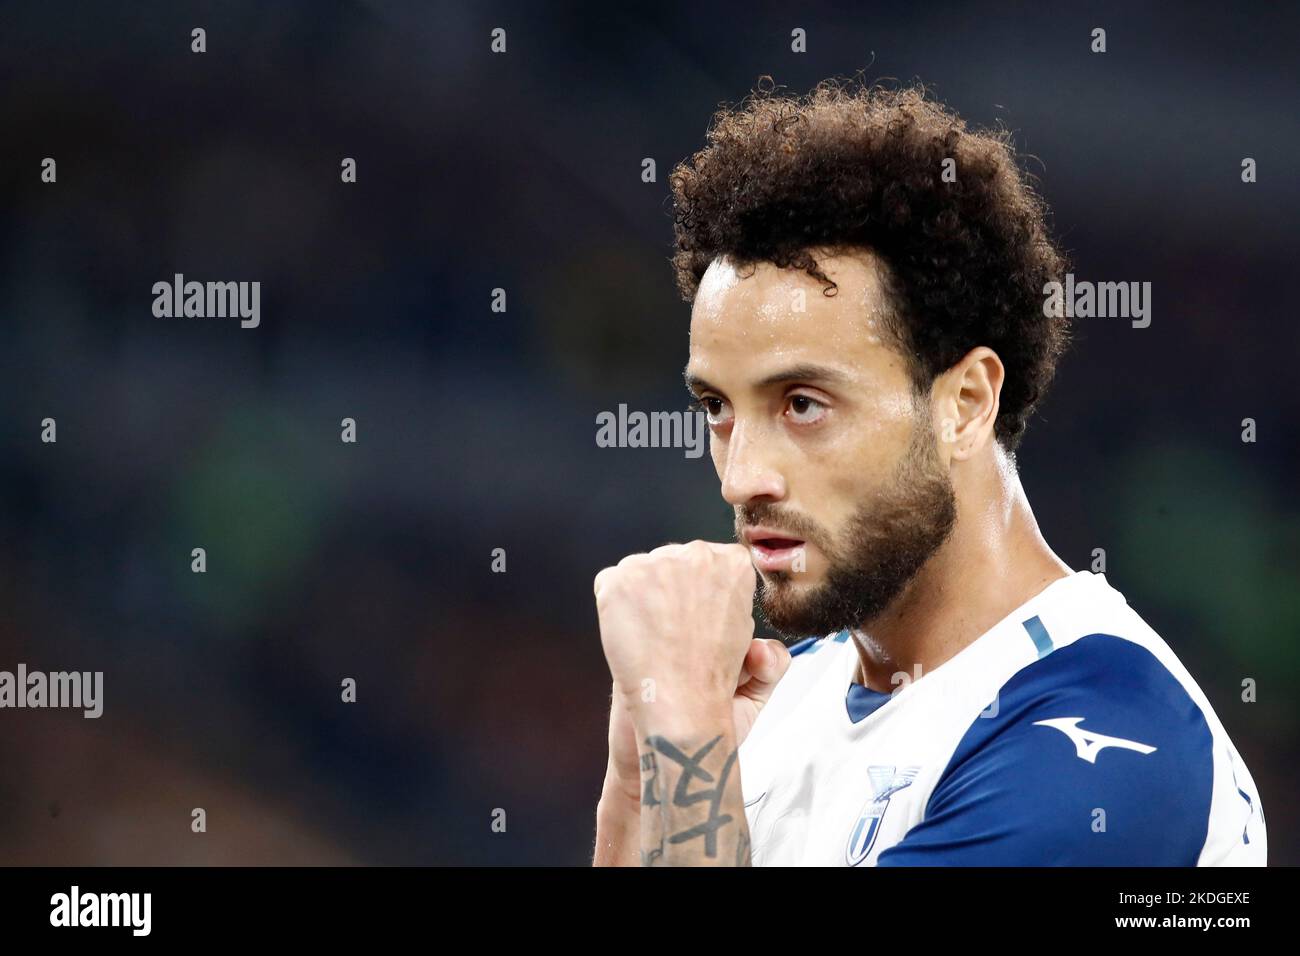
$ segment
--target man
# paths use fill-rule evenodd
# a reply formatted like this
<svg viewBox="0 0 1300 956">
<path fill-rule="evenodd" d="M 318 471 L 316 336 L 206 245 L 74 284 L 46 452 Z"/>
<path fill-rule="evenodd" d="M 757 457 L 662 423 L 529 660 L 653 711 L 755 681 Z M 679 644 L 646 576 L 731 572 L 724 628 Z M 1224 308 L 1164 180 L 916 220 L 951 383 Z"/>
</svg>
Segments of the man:
<svg viewBox="0 0 1300 956">
<path fill-rule="evenodd" d="M 1069 569 L 1044 542 L 1017 474 L 1013 451 L 1064 347 L 1066 321 L 1043 308 L 1046 284 L 1062 276 L 1065 263 L 1046 233 L 1043 204 L 1019 173 L 1005 135 L 975 132 L 916 90 L 857 89 L 828 81 L 801 99 L 763 91 L 716 117 L 704 149 L 674 171 L 678 283 L 692 307 L 687 383 L 707 417 L 723 497 L 734 507 L 738 544 L 677 543 L 626 558 L 594 579 L 602 643 L 613 677 L 609 767 L 597 814 L 596 864 L 811 865 L 1263 865 L 1267 856 L 1263 810 L 1251 775 L 1204 695 L 1174 654 L 1100 574 Z M 752 609 L 757 570 L 765 619 L 799 643 L 754 639 Z"/>
</svg>

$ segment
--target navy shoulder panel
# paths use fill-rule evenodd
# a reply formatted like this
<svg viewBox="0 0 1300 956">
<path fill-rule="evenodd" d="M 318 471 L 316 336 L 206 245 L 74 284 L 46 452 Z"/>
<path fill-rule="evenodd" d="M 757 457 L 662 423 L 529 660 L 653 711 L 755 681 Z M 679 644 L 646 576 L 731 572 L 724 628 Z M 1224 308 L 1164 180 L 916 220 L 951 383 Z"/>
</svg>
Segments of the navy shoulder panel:
<svg viewBox="0 0 1300 956">
<path fill-rule="evenodd" d="M 878 865 L 1073 866 L 1195 866 L 1207 838 L 1213 780 L 1213 738 L 1203 714 L 1176 677 L 1146 648 L 1114 635 L 1092 634 L 1045 653 L 1011 678 L 963 736 L 929 798 L 924 819 L 879 856 Z"/>
<path fill-rule="evenodd" d="M 792 657 L 802 654 L 814 648 L 820 638 L 816 637 L 809 637 L 799 641 L 787 648 Z"/>
<path fill-rule="evenodd" d="M 816 636 L 806 638 L 799 641 L 787 648 L 792 657 L 807 653 L 813 653 L 820 649 L 824 642 L 831 643 L 845 643 L 850 637 L 848 630 L 842 630 L 834 634 L 822 637 Z"/>
</svg>

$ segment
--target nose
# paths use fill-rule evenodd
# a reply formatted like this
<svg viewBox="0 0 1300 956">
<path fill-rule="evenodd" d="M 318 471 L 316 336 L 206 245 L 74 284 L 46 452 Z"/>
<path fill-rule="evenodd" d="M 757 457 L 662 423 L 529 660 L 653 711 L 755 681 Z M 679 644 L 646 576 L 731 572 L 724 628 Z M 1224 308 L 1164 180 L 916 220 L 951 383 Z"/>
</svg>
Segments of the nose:
<svg viewBox="0 0 1300 956">
<path fill-rule="evenodd" d="M 763 447 L 747 435 L 738 422 L 733 427 L 727 446 L 721 474 L 721 493 L 725 500 L 733 506 L 742 505 L 757 499 L 782 500 L 786 494 L 786 486 L 782 473 L 765 459 Z"/>
</svg>

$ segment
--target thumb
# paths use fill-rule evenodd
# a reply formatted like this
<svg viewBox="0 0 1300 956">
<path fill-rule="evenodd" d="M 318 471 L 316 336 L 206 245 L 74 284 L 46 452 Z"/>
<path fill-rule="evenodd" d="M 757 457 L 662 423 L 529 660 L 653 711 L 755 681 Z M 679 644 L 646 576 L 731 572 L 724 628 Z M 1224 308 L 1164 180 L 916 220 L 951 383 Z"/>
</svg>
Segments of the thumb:
<svg viewBox="0 0 1300 956">
<path fill-rule="evenodd" d="M 775 688 L 790 666 L 791 656 L 788 650 L 780 640 L 772 639 L 753 639 L 745 660 L 745 669 L 750 673 L 750 679 L 737 691 L 761 705 L 766 702 Z"/>
</svg>

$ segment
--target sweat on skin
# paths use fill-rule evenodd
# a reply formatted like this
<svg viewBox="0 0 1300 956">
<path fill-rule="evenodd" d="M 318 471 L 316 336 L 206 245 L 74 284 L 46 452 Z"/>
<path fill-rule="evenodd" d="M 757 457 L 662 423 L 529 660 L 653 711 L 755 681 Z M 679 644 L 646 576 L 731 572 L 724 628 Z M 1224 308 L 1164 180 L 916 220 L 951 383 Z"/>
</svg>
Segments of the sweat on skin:
<svg viewBox="0 0 1300 956">
<path fill-rule="evenodd" d="M 687 381 L 697 396 L 719 398 L 710 409 L 711 451 L 724 499 L 736 509 L 756 508 L 770 513 L 773 526 L 820 529 L 803 546 L 806 571 L 795 575 L 763 575 L 764 601 L 793 608 L 825 583 L 830 564 L 818 538 L 835 540 L 860 504 L 880 500 L 917 427 L 932 431 L 936 453 L 956 496 L 957 519 L 951 536 L 867 633 L 856 632 L 867 687 L 891 692 L 891 674 L 933 670 L 1016 606 L 1010 595 L 1035 592 L 1070 570 L 1044 543 L 1010 455 L 993 439 L 1004 370 L 996 353 L 978 346 L 934 380 L 928 394 L 915 401 L 907 365 L 885 328 L 890 299 L 881 278 L 887 267 L 867 249 L 818 249 L 818 266 L 838 287 L 835 295 L 823 295 L 819 278 L 764 262 L 739 267 L 722 256 L 703 275 L 693 306 Z M 918 407 L 928 420 L 917 424 Z"/>
</svg>

